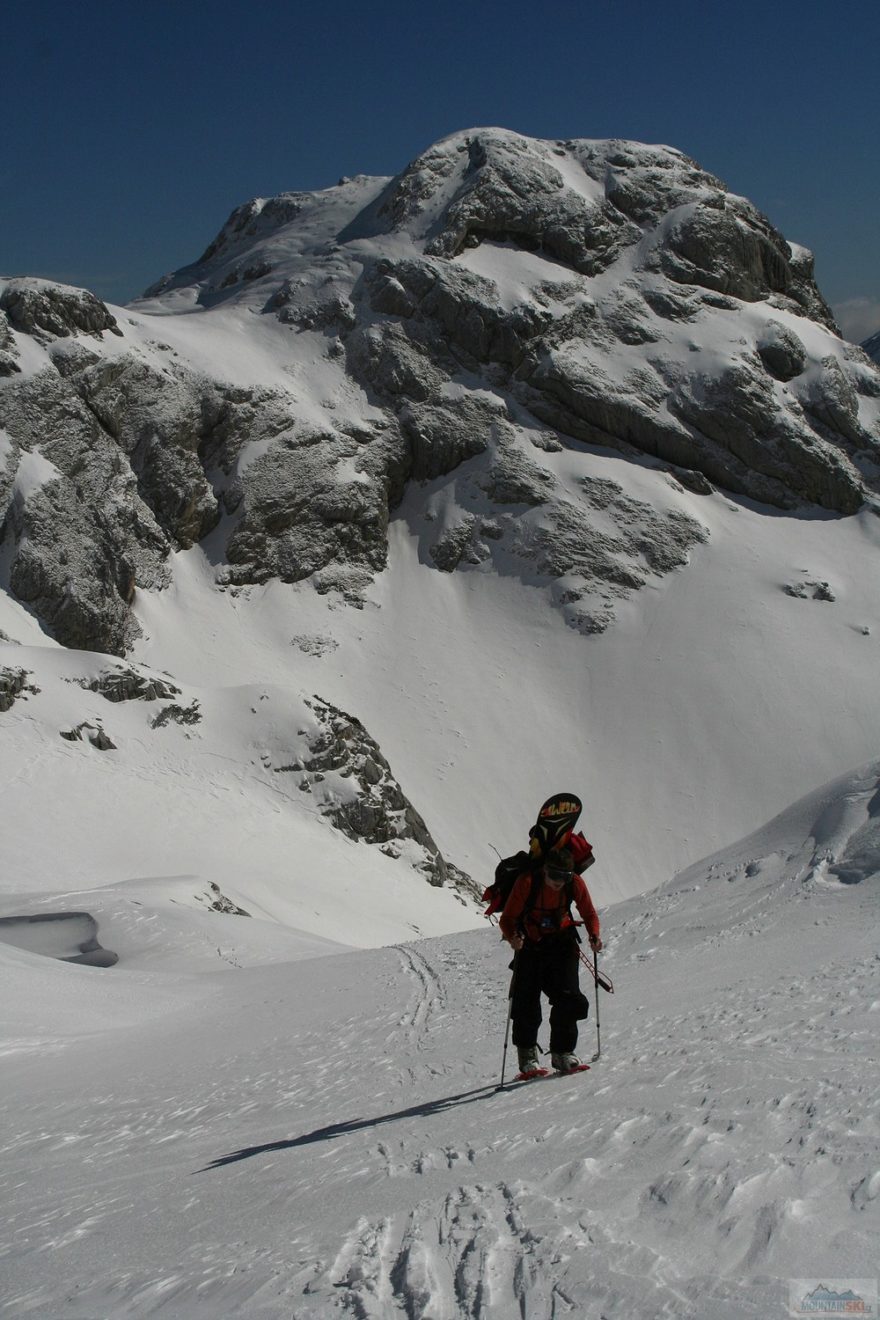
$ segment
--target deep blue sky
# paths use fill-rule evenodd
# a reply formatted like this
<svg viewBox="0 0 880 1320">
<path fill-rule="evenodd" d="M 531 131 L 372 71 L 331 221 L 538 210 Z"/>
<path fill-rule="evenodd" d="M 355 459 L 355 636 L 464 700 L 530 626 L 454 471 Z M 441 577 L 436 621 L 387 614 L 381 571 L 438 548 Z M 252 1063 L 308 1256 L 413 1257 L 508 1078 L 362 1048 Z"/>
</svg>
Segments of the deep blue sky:
<svg viewBox="0 0 880 1320">
<path fill-rule="evenodd" d="M 467 127 L 495 124 L 538 137 L 625 137 L 677 146 L 755 202 L 788 237 L 815 250 L 820 288 L 835 306 L 864 299 L 865 334 L 880 325 L 880 119 L 877 95 L 880 6 L 876 0 L 742 0 L 737 4 L 715 0 L 564 0 L 552 5 L 451 0 L 431 7 L 405 2 L 258 0 L 5 0 L 0 79 L 0 273 L 41 275 L 89 287 L 110 301 L 125 302 L 160 275 L 197 257 L 234 207 L 251 196 L 330 186 L 344 173 L 394 174 L 435 139 Z"/>
</svg>

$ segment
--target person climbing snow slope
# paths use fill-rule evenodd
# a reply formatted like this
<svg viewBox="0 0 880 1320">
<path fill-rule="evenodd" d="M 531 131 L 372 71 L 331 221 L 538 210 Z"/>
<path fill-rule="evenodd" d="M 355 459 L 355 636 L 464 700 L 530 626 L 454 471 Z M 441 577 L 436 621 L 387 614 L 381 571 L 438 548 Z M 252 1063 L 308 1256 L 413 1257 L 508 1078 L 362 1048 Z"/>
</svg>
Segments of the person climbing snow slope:
<svg viewBox="0 0 880 1320">
<path fill-rule="evenodd" d="M 526 1077 L 540 1072 L 537 1038 L 542 1019 L 541 996 L 545 994 L 550 1004 L 550 1053 L 553 1068 L 560 1072 L 573 1072 L 583 1066 L 575 1053 L 578 1037 L 578 1024 L 589 1014 L 589 1002 L 580 989 L 578 975 L 578 933 L 569 908 L 574 903 L 586 929 L 594 953 L 602 948 L 599 919 L 583 877 L 575 874 L 573 853 L 566 847 L 549 852 L 539 872 L 526 871 L 518 878 L 500 915 L 501 933 L 514 950 L 512 996 L 513 1043 L 517 1049 L 520 1074 Z"/>
</svg>

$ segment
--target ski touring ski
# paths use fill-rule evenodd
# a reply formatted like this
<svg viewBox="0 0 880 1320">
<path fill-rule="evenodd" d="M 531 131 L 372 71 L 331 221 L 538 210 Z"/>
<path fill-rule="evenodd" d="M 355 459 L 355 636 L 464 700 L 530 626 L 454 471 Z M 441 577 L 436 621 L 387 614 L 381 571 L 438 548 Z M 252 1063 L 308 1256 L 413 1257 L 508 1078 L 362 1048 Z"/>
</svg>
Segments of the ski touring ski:
<svg viewBox="0 0 880 1320">
<path fill-rule="evenodd" d="M 526 1073 L 519 1073 L 512 1079 L 512 1083 L 524 1083 L 552 1077 L 561 1078 L 590 1070 L 590 1064 L 579 1064 L 578 1066 L 564 1071 L 542 1068 Z"/>
</svg>

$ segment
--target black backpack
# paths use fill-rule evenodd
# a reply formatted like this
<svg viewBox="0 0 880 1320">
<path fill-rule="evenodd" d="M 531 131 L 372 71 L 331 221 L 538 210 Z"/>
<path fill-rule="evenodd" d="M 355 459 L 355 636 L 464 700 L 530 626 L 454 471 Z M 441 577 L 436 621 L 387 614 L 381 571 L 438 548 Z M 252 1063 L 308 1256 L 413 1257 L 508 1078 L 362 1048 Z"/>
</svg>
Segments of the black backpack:
<svg viewBox="0 0 880 1320">
<path fill-rule="evenodd" d="M 488 904 L 484 916 L 490 916 L 503 910 L 518 877 L 526 872 L 531 872 L 533 880 L 532 890 L 536 890 L 535 881 L 543 864 L 542 860 L 525 851 L 521 851 L 513 856 L 500 860 L 495 870 L 493 883 L 487 887 L 482 896 L 482 901 Z"/>
<path fill-rule="evenodd" d="M 518 878 L 525 873 L 531 873 L 530 891 L 522 910 L 520 922 L 522 922 L 535 905 L 542 882 L 541 872 L 543 867 L 543 860 L 522 851 L 511 857 L 501 860 L 496 868 L 494 881 L 484 892 L 482 897 L 489 905 L 483 915 L 490 916 L 503 909 Z M 568 912 L 573 901 L 573 877 L 565 885 L 565 902 L 558 910 L 557 925 L 561 922 L 563 915 Z"/>
</svg>

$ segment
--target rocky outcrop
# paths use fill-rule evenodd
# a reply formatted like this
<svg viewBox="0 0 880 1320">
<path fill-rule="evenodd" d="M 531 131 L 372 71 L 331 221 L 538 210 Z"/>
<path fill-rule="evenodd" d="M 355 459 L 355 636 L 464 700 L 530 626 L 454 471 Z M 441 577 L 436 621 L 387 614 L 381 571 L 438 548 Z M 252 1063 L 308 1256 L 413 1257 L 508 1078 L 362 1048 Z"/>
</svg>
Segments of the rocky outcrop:
<svg viewBox="0 0 880 1320">
<path fill-rule="evenodd" d="M 213 528 L 221 513 L 199 456 L 200 447 L 208 441 L 223 409 L 218 390 L 192 374 L 173 367 L 156 368 L 131 354 L 111 360 L 98 360 L 69 376 L 70 382 L 105 434 L 115 442 L 137 479 L 138 493 L 171 544 L 184 549 L 197 542 Z M 62 371 L 66 368 L 62 359 L 58 364 Z"/>
<path fill-rule="evenodd" d="M 0 667 L 0 714 L 10 710 L 16 699 L 28 693 L 36 694 L 40 690 L 35 686 L 27 682 L 29 675 L 28 671 L 20 668 Z"/>
<path fill-rule="evenodd" d="M 94 677 L 82 680 L 81 685 L 89 691 L 100 693 L 105 699 L 113 703 L 137 700 L 149 702 L 159 700 L 167 700 L 180 695 L 180 689 L 170 682 L 151 674 L 145 674 L 125 665 L 115 669 L 105 671 Z"/>
<path fill-rule="evenodd" d="M 0 474 L 0 514 L 14 544 L 8 581 L 15 596 L 34 610 L 64 645 L 122 654 L 136 632 L 129 609 L 136 585 L 161 586 L 166 579 L 165 561 L 170 544 L 137 490 L 137 478 L 115 444 L 69 383 L 53 371 L 18 378 L 0 391 L 0 425 L 11 442 L 4 469 Z"/>
<path fill-rule="evenodd" d="M 687 564 L 692 549 L 707 540 L 708 532 L 698 521 L 674 507 L 661 510 L 627 496 L 621 485 L 608 479 L 586 478 L 564 492 L 545 488 L 546 473 L 536 468 L 539 478 L 530 488 L 528 466 L 524 462 L 518 465 L 517 504 L 513 507 L 498 506 L 492 517 L 475 514 L 444 515 L 440 529 L 435 532 L 431 518 L 421 532 L 426 558 L 445 573 L 467 566 L 479 567 L 497 560 L 527 583 L 540 579 L 552 583 L 551 595 L 571 625 L 586 635 L 604 631 L 613 620 L 616 606 L 648 583 Z M 475 486 L 484 488 L 485 479 L 474 475 Z M 678 469 L 678 475 L 687 479 L 689 474 Z"/>
<path fill-rule="evenodd" d="M 318 732 L 309 739 L 307 750 L 292 763 L 273 767 L 277 772 L 295 775 L 299 789 L 316 797 L 321 813 L 348 837 L 378 846 L 392 858 L 404 854 L 433 886 L 450 885 L 471 898 L 478 897 L 473 880 L 443 858 L 423 819 L 404 794 L 380 748 L 359 720 L 316 696 L 306 703 L 318 718 Z"/>
<path fill-rule="evenodd" d="M 769 320 L 757 340 L 756 347 L 763 366 L 774 379 L 781 382 L 787 382 L 801 375 L 807 365 L 808 355 L 802 342 L 794 331 L 774 320 Z"/>
<path fill-rule="evenodd" d="M 55 338 L 79 334 L 100 335 L 105 329 L 121 335 L 116 321 L 105 304 L 89 291 L 30 279 L 13 279 L 0 283 L 0 308 L 13 328 L 45 342 Z"/>
<path fill-rule="evenodd" d="M 151 720 L 151 728 L 159 728 L 174 724 L 181 726 L 193 726 L 199 724 L 203 718 L 201 712 L 199 702 L 195 699 L 187 707 L 175 702 L 165 705 Z"/>
<path fill-rule="evenodd" d="M 94 748 L 101 751 L 116 750 L 116 745 L 110 738 L 100 724 L 93 724 L 88 721 L 83 721 L 70 729 L 60 731 L 60 735 L 64 740 L 72 742 L 82 741 L 85 736 Z"/>
<path fill-rule="evenodd" d="M 8 319 L 4 312 L 0 309 L 0 377 L 7 377 L 19 373 L 21 369 L 18 360 L 19 355 Z"/>
</svg>

